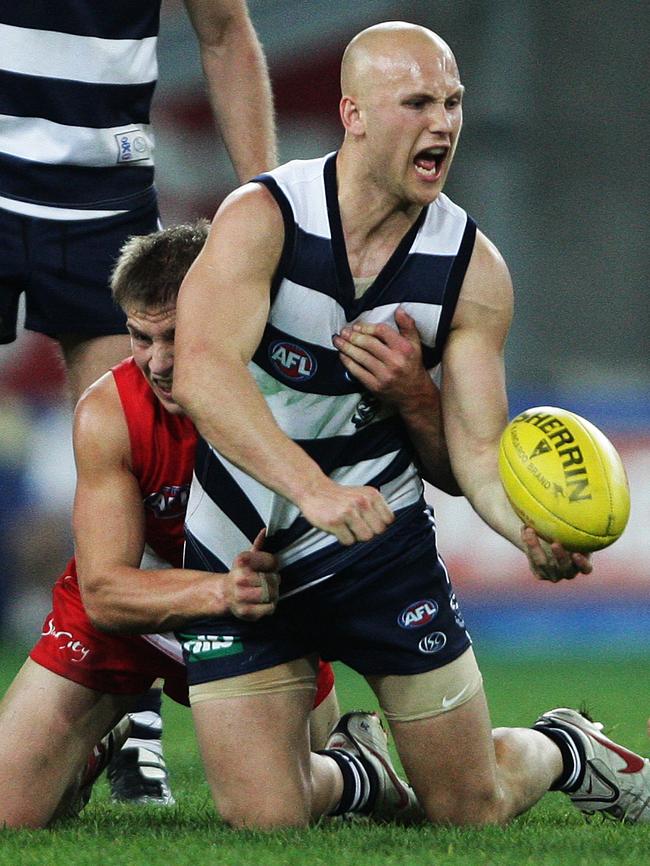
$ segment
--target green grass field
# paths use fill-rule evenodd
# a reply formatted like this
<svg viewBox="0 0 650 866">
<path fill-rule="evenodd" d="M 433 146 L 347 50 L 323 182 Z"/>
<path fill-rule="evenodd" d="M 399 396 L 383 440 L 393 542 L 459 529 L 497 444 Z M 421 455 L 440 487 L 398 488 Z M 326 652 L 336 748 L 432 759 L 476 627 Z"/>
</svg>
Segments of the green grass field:
<svg viewBox="0 0 650 866">
<path fill-rule="evenodd" d="M 189 712 L 168 702 L 165 707 L 165 748 L 178 805 L 169 809 L 137 809 L 109 804 L 105 782 L 97 784 L 92 801 L 80 818 L 47 831 L 0 831 L 0 863 L 21 866 L 234 866 L 508 866 L 645 866 L 650 863 L 650 826 L 625 826 L 596 819 L 587 823 L 562 794 L 551 794 L 509 827 L 468 830 L 441 828 L 402 828 L 330 822 L 309 830 L 267 834 L 229 831 L 215 817 L 199 763 Z M 587 703 L 596 717 L 605 720 L 616 739 L 644 753 L 649 752 L 644 723 L 650 710 L 648 662 L 641 657 L 610 662 L 554 659 L 517 661 L 511 654 L 479 653 L 495 725 L 529 725 L 540 712 L 558 705 Z M 376 707 L 375 699 L 359 678 L 340 668 L 337 683 L 342 708 Z M 7 650 L 1 653 L 0 687 L 3 692 L 23 657 Z"/>
</svg>

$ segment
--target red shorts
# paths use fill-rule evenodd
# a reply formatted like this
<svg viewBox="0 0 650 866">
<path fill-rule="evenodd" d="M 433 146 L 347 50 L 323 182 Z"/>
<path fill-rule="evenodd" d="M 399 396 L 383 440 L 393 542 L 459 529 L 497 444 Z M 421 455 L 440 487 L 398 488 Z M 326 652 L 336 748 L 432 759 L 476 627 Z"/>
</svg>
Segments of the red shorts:
<svg viewBox="0 0 650 866">
<path fill-rule="evenodd" d="M 189 705 L 185 668 L 180 653 L 180 646 L 176 644 L 178 655 L 173 658 L 174 642 L 168 641 L 168 653 L 154 646 L 142 636 L 129 634 L 112 634 L 98 630 L 90 621 L 83 606 L 76 577 L 75 561 L 71 560 L 62 576 L 56 582 L 52 590 L 53 609 L 45 618 L 40 639 L 29 654 L 32 660 L 49 670 L 69 680 L 102 693 L 136 695 L 144 693 L 158 677 L 165 680 L 165 692 L 179 703 Z"/>
<path fill-rule="evenodd" d="M 53 609 L 45 618 L 40 639 L 30 653 L 30 658 L 43 667 L 64 678 L 99 692 L 111 694 L 139 695 L 145 692 L 158 677 L 164 679 L 164 692 L 179 703 L 189 706 L 186 671 L 180 646 L 175 640 L 161 636 L 145 636 L 102 632 L 91 623 L 84 609 L 76 577 L 76 568 L 74 558 L 68 564 L 64 573 L 56 582 L 52 591 Z M 327 697 L 334 685 L 334 675 L 330 663 L 320 661 L 315 707 Z"/>
</svg>

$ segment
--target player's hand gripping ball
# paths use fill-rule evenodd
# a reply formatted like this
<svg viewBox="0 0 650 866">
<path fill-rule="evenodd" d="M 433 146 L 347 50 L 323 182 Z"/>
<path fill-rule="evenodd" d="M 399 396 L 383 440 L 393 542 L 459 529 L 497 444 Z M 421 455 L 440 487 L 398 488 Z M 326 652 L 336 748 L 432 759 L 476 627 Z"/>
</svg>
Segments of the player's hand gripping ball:
<svg viewBox="0 0 650 866">
<path fill-rule="evenodd" d="M 499 472 L 507 497 L 520 519 L 546 541 L 559 541 L 569 551 L 589 552 L 605 548 L 620 537 L 628 521 L 630 506 L 629 486 L 619 453 L 601 431 L 590 422 L 567 410 L 553 407 L 536 407 L 524 411 L 509 423 L 501 438 L 499 453 Z"/>
</svg>

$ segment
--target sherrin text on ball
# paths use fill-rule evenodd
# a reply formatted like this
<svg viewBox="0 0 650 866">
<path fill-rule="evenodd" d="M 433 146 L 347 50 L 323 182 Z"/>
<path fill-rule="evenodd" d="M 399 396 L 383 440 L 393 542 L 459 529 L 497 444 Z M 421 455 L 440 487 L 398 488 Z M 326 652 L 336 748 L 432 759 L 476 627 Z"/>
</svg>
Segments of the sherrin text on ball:
<svg viewBox="0 0 650 866">
<path fill-rule="evenodd" d="M 526 410 L 512 420 L 502 434 L 499 452 L 499 471 L 506 494 L 514 510 L 524 523 L 534 528 L 539 536 L 549 541 L 560 541 L 567 550 L 589 552 L 607 547 L 620 537 L 628 521 L 630 506 L 629 486 L 622 460 L 611 442 L 594 424 L 566 409 L 542 406 Z"/>
</svg>

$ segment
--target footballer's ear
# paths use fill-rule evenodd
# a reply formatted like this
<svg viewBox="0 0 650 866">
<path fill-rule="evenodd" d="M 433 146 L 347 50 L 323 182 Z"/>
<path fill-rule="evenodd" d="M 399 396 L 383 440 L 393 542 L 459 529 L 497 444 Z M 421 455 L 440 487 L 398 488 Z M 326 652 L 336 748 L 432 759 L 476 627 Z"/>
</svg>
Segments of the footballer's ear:
<svg viewBox="0 0 650 866">
<path fill-rule="evenodd" d="M 346 132 L 354 136 L 361 136 L 365 131 L 365 126 L 363 121 L 362 112 L 357 103 L 352 97 L 344 95 L 341 99 L 339 109 L 341 121 Z"/>
</svg>

